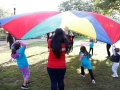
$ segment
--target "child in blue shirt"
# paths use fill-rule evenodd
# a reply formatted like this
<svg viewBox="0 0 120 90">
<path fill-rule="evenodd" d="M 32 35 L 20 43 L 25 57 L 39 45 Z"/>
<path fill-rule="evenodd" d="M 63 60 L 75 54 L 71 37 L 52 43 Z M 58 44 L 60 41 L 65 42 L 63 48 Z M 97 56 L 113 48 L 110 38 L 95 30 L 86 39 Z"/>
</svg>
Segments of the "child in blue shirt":
<svg viewBox="0 0 120 90">
<path fill-rule="evenodd" d="M 92 50 L 92 54 L 93 56 L 93 51 L 94 43 L 94 39 L 90 38 L 90 42 L 89 47 L 90 45 L 89 54 Z"/>
<path fill-rule="evenodd" d="M 81 46 L 79 56 L 80 54 L 81 66 L 81 74 L 79 74 L 83 77 L 85 77 L 84 67 L 85 68 L 87 68 L 91 77 L 92 83 L 95 84 L 96 83 L 95 80 L 92 70 L 92 67 L 90 59 L 92 56 L 92 55 L 88 53 L 85 46 Z"/>
<path fill-rule="evenodd" d="M 20 41 L 16 41 L 16 42 L 12 44 L 11 49 L 12 49 L 11 56 L 12 58 L 16 59 L 16 60 L 18 67 L 20 70 L 23 76 L 24 81 L 22 86 L 20 87 L 23 89 L 28 89 L 28 84 L 31 82 L 28 82 L 29 76 L 30 78 L 30 74 L 29 65 L 25 54 L 26 44 L 24 42 Z"/>
</svg>

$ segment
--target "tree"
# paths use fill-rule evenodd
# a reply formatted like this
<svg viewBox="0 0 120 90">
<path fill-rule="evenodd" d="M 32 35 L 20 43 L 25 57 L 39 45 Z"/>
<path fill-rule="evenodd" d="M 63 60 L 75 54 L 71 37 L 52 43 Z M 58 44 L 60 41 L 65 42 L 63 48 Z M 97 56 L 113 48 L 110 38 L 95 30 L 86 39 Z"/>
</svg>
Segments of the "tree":
<svg viewBox="0 0 120 90">
<path fill-rule="evenodd" d="M 113 19 L 117 19 L 115 20 L 120 21 L 120 0 L 95 0 L 96 9 L 97 8 L 101 10 L 100 12 L 103 14 L 113 18 Z"/>
<path fill-rule="evenodd" d="M 0 19 L 6 17 L 10 15 L 10 11 L 5 9 L 1 7 L 0 8 Z M 0 40 L 5 40 L 6 36 L 6 31 L 2 28 L 0 26 Z"/>
<path fill-rule="evenodd" d="M 93 1 L 95 0 L 89 0 L 85 2 L 84 0 L 69 0 L 62 2 L 59 6 L 59 11 L 67 11 L 71 10 L 84 11 L 95 11 L 94 8 L 94 2 Z"/>
<path fill-rule="evenodd" d="M 6 17 L 10 15 L 10 11 L 5 9 L 1 7 L 0 8 L 0 18 L 2 18 Z"/>
<path fill-rule="evenodd" d="M 116 11 L 120 13 L 120 0 L 96 0 L 95 3 L 96 7 L 100 8 L 103 12 L 105 14 L 112 13 L 110 12 Z"/>
</svg>

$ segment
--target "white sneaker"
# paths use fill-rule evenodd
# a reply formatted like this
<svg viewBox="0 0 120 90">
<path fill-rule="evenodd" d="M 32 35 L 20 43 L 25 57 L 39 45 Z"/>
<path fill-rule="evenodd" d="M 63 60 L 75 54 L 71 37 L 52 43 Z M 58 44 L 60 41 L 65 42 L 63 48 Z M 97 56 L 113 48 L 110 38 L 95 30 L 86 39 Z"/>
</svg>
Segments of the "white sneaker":
<svg viewBox="0 0 120 90">
<path fill-rule="evenodd" d="M 80 76 L 85 77 L 85 75 L 80 74 Z"/>
<path fill-rule="evenodd" d="M 118 78 L 118 75 L 113 75 L 115 74 L 111 75 L 112 77 L 117 78 Z"/>
<path fill-rule="evenodd" d="M 14 60 L 10 59 L 9 62 L 12 62 Z"/>
<path fill-rule="evenodd" d="M 95 84 L 96 84 L 95 80 L 93 78 L 92 83 Z"/>
</svg>

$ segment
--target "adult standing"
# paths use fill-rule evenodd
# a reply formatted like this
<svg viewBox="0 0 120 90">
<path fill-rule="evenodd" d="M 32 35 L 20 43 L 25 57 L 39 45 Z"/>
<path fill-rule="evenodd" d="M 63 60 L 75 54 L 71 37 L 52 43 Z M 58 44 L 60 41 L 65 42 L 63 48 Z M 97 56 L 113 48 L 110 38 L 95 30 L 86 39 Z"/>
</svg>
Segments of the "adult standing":
<svg viewBox="0 0 120 90">
<path fill-rule="evenodd" d="M 50 38 L 48 41 L 48 43 L 49 53 L 47 66 L 47 70 L 50 78 L 51 84 L 51 90 L 57 90 L 58 87 L 59 89 L 60 90 L 64 90 L 64 78 L 66 71 L 66 58 L 65 54 L 68 53 L 69 53 L 69 42 L 64 32 L 61 28 L 57 28 L 55 31 L 54 35 L 51 40 Z"/>
<path fill-rule="evenodd" d="M 109 58 L 111 54 L 110 55 L 110 50 L 111 44 L 106 43 L 108 44 L 106 44 L 107 56 L 108 54 L 107 58 Z"/>
<path fill-rule="evenodd" d="M 11 48 L 11 46 L 14 42 L 15 41 L 13 36 L 9 33 L 8 32 L 6 40 L 9 45 L 10 50 Z M 9 61 L 12 62 L 13 60 L 11 57 Z"/>
<path fill-rule="evenodd" d="M 8 44 L 9 42 L 9 47 L 11 50 L 11 46 L 14 42 L 14 37 L 9 33 L 8 32 L 6 40 Z"/>
</svg>

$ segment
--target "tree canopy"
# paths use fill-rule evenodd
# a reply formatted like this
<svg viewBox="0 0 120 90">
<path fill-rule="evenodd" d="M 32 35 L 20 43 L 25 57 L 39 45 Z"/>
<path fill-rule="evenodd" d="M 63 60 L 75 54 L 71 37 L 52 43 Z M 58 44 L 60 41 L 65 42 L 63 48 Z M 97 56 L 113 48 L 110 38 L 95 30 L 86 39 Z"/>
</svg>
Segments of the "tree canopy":
<svg viewBox="0 0 120 90">
<path fill-rule="evenodd" d="M 119 13 L 120 11 L 120 0 L 95 0 L 96 6 L 97 7 L 104 11 L 104 13 L 110 13 L 114 10 L 118 11 Z"/>
<path fill-rule="evenodd" d="M 4 18 L 5 17 L 10 16 L 10 11 L 5 9 L 2 7 L 0 7 L 0 18 Z"/>
<path fill-rule="evenodd" d="M 83 0 L 69 0 L 62 2 L 59 6 L 59 11 L 67 11 L 72 10 L 85 11 L 95 11 L 94 8 L 94 2 L 93 1 L 95 0 L 90 0 L 86 2 Z"/>
<path fill-rule="evenodd" d="M 88 11 L 95 12 L 108 16 L 120 21 L 120 0 L 66 0 L 68 1 L 63 1 L 59 6 L 59 11 L 67 11 L 71 10 L 84 11 Z"/>
</svg>

